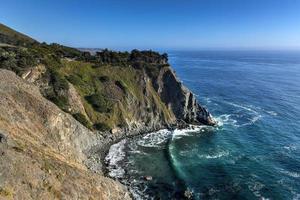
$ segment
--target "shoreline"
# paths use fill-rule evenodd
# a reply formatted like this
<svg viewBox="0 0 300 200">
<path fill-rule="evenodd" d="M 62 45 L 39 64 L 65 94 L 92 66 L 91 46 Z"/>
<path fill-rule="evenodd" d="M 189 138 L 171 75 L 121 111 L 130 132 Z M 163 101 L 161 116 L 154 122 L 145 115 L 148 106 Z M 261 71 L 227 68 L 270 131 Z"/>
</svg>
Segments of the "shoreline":
<svg viewBox="0 0 300 200">
<path fill-rule="evenodd" d="M 112 177 L 108 175 L 109 171 L 107 167 L 109 165 L 108 164 L 105 159 L 107 155 L 109 152 L 111 146 L 119 142 L 124 139 L 133 138 L 133 137 L 145 135 L 149 133 L 158 131 L 162 129 L 166 129 L 171 130 L 175 128 L 170 126 L 164 125 L 165 126 L 153 127 L 145 127 L 142 129 L 138 129 L 129 131 L 125 131 L 125 130 L 119 132 L 117 136 L 114 139 L 112 135 L 108 135 L 104 140 L 105 141 L 101 141 L 102 143 L 101 147 L 96 151 L 93 152 L 91 156 L 92 158 L 96 157 L 97 158 L 95 159 L 100 161 L 100 163 L 96 162 L 92 162 L 93 165 L 100 165 L 100 169 L 96 170 L 91 169 L 89 165 L 87 165 L 89 169 L 93 170 L 96 173 L 101 173 L 103 176 L 118 182 L 124 186 L 126 188 L 131 199 L 134 199 L 134 196 L 130 190 L 129 186 L 123 183 L 117 178 Z"/>
<path fill-rule="evenodd" d="M 126 132 L 122 132 L 123 134 L 119 137 L 114 139 L 107 143 L 99 149 L 98 156 L 99 154 L 101 165 L 101 170 L 102 174 L 106 177 L 114 180 L 117 181 L 125 187 L 126 187 L 129 193 L 131 198 L 134 199 L 133 197 L 134 197 L 131 191 L 130 190 L 129 185 L 127 185 L 121 182 L 118 178 L 109 176 L 108 164 L 106 160 L 105 159 L 109 152 L 112 145 L 116 144 L 125 139 L 129 139 L 137 136 L 141 136 L 146 135 L 150 133 L 160 131 L 158 130 L 166 129 L 170 131 L 178 129 L 179 130 L 189 129 L 196 131 L 196 128 L 200 126 L 208 127 L 212 127 L 211 126 L 203 125 L 181 124 L 177 124 L 179 125 L 169 126 L 162 126 L 155 128 L 151 129 L 150 127 L 146 128 L 146 131 L 136 130 L 132 130 L 131 132 L 133 133 L 129 134 L 128 135 L 128 131 Z"/>
<path fill-rule="evenodd" d="M 113 178 L 108 176 L 107 169 L 107 163 L 105 162 L 105 158 L 109 150 L 112 145 L 117 143 L 122 140 L 127 138 L 131 138 L 136 136 L 143 135 L 163 129 L 175 129 L 173 128 L 178 126 L 176 125 L 177 126 L 171 125 L 173 126 L 163 125 L 156 125 L 158 126 L 146 127 L 146 126 L 139 128 L 131 130 L 126 130 L 124 129 L 114 134 L 113 134 L 109 132 L 97 132 L 94 134 L 99 134 L 98 137 L 99 142 L 88 150 L 86 153 L 87 157 L 87 161 L 86 159 L 85 164 L 86 165 L 88 169 L 96 173 L 104 175 L 106 177 L 111 178 Z"/>
</svg>

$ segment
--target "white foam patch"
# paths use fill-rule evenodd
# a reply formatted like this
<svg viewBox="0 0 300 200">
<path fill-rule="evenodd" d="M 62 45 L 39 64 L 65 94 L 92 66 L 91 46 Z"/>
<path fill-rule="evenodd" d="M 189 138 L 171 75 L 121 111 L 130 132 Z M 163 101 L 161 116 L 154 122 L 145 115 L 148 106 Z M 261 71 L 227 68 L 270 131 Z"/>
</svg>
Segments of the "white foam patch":
<svg viewBox="0 0 300 200">
<path fill-rule="evenodd" d="M 253 113 L 257 113 L 257 111 L 255 111 L 255 110 L 250 107 L 252 106 L 247 106 L 236 104 L 231 102 L 227 102 L 228 104 L 233 106 L 236 107 L 246 110 Z M 254 107 L 253 105 L 252 107 Z"/>
<path fill-rule="evenodd" d="M 210 127 L 203 125 L 202 126 L 190 125 L 190 126 L 184 129 L 176 129 L 174 130 L 172 135 L 172 139 L 176 139 L 181 138 L 185 136 L 190 136 L 192 132 L 193 133 L 198 133 L 205 132 L 206 129 Z"/>
<path fill-rule="evenodd" d="M 254 195 L 260 199 L 269 199 L 267 198 L 262 196 L 261 192 L 260 191 L 266 186 L 260 182 L 253 180 L 249 182 L 248 183 L 248 189 L 253 192 Z"/>
<path fill-rule="evenodd" d="M 227 151 L 223 151 L 219 152 L 215 154 L 201 155 L 196 156 L 201 159 L 205 158 L 206 159 L 215 159 L 227 156 L 229 155 L 229 152 Z"/>
<path fill-rule="evenodd" d="M 109 176 L 116 178 L 121 178 L 124 176 L 125 172 L 125 170 L 120 166 L 120 162 L 124 159 L 125 155 L 125 149 L 126 139 L 125 139 L 123 140 L 122 140 L 118 143 L 114 144 L 110 147 L 109 152 L 105 158 L 105 160 L 108 164 Z"/>
<path fill-rule="evenodd" d="M 255 122 L 259 120 L 262 116 L 263 115 L 256 115 L 258 116 L 254 116 L 251 120 L 250 118 L 250 122 L 239 125 L 235 125 L 238 127 L 240 127 L 254 124 Z"/>
<path fill-rule="evenodd" d="M 297 146 L 292 144 L 291 145 L 285 146 L 283 148 L 289 151 L 296 151 L 297 150 Z"/>
<path fill-rule="evenodd" d="M 293 172 L 285 170 L 280 170 L 281 172 L 282 173 L 294 178 L 300 178 L 300 173 L 296 172 Z"/>
<path fill-rule="evenodd" d="M 277 116 L 278 114 L 274 111 L 266 111 L 267 113 L 273 116 Z"/>
<path fill-rule="evenodd" d="M 167 141 L 167 139 L 170 137 L 171 133 L 172 132 L 166 129 L 163 129 L 156 132 L 154 132 L 147 134 L 141 138 L 141 139 L 137 141 L 137 143 L 139 146 L 148 147 L 158 147 L 162 144 Z"/>
<path fill-rule="evenodd" d="M 224 114 L 222 115 L 221 115 L 215 118 L 216 122 L 217 120 L 217 125 L 221 127 L 221 126 L 226 125 L 238 126 L 237 124 L 237 120 L 233 119 L 232 119 L 230 114 Z"/>
</svg>

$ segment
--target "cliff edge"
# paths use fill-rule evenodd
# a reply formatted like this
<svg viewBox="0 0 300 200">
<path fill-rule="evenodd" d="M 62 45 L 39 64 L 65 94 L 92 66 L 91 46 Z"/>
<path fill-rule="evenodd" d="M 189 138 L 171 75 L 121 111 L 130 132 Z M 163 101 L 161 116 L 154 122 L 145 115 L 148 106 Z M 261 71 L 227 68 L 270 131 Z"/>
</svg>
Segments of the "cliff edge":
<svg viewBox="0 0 300 200">
<path fill-rule="evenodd" d="M 120 183 L 102 176 L 102 164 L 101 159 L 109 145 L 125 137 L 136 135 L 164 128 L 183 126 L 190 124 L 199 125 L 215 125 L 215 121 L 207 110 L 199 104 L 193 93 L 186 88 L 178 79 L 168 63 L 168 55 L 155 52 L 134 50 L 130 52 L 116 52 L 105 49 L 94 54 L 58 44 L 51 44 L 41 43 L 29 37 L 0 24 L 0 169 L 0 198 L 9 199 L 130 199 L 129 193 Z"/>
</svg>

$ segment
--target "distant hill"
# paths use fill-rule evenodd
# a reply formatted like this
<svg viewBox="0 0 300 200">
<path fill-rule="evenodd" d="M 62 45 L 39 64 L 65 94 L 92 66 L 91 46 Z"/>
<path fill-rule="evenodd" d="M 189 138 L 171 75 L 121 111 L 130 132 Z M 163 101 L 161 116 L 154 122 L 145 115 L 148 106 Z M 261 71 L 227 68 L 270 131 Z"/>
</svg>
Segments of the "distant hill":
<svg viewBox="0 0 300 200">
<path fill-rule="evenodd" d="M 25 46 L 28 45 L 26 44 L 37 43 L 37 41 L 28 36 L 18 32 L 8 27 L 3 24 L 0 23 L 0 45 L 2 42 L 2 47 L 4 43 L 5 44 L 20 46 Z"/>
</svg>

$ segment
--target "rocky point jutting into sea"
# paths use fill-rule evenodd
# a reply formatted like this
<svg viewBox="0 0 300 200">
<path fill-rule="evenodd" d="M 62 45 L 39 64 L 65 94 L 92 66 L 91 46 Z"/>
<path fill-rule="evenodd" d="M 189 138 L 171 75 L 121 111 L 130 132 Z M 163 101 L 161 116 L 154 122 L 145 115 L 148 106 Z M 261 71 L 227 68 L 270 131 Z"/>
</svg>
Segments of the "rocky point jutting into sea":
<svg viewBox="0 0 300 200">
<path fill-rule="evenodd" d="M 141 134 L 164 128 L 181 127 L 191 124 L 200 125 L 215 125 L 215 122 L 207 110 L 198 103 L 195 97 L 178 79 L 168 63 L 167 55 L 149 51 L 116 52 L 105 50 L 92 55 L 88 52 L 83 52 L 76 49 L 56 44 L 41 43 L 29 37 L 15 31 L 1 24 L 0 29 L 0 155 L 0 198 L 9 199 L 129 199 L 130 195 L 127 189 L 117 181 L 108 178 L 103 175 L 102 158 L 109 146 L 125 137 Z"/>
</svg>

